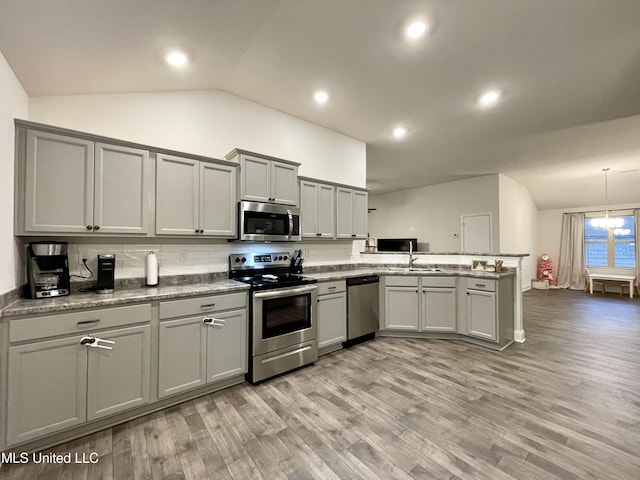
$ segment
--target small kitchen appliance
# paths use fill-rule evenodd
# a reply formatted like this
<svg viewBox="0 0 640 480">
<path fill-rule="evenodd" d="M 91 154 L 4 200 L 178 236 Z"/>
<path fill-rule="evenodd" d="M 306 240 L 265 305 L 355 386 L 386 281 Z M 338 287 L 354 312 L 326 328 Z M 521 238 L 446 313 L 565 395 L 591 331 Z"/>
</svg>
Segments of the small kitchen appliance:
<svg viewBox="0 0 640 480">
<path fill-rule="evenodd" d="M 302 260 L 298 251 L 295 258 L 288 252 L 256 253 L 232 254 L 229 258 L 229 278 L 245 283 L 250 285 L 249 371 L 247 375 L 248 382 L 255 383 L 288 371 L 314 362 L 318 359 L 317 336 L 317 280 L 300 275 L 291 271 L 297 268 L 301 269 Z"/>
<path fill-rule="evenodd" d="M 98 266 L 96 292 L 101 294 L 112 293 L 114 292 L 115 284 L 115 254 L 98 254 Z"/>
<path fill-rule="evenodd" d="M 44 241 L 29 242 L 27 249 L 28 253 L 27 271 L 28 277 L 29 296 L 34 299 L 55 297 L 69 295 L 70 291 L 70 281 L 67 252 L 67 242 Z"/>
</svg>

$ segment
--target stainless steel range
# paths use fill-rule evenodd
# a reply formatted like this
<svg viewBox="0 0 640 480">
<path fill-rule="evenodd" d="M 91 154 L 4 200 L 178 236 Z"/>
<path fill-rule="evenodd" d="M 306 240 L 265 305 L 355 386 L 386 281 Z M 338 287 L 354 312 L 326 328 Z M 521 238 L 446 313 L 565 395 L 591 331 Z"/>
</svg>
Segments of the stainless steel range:
<svg viewBox="0 0 640 480">
<path fill-rule="evenodd" d="M 279 374 L 314 362 L 318 359 L 317 346 L 317 291 L 316 280 L 291 272 L 300 270 L 300 261 L 297 250 L 293 257 L 289 252 L 233 254 L 229 256 L 229 278 L 250 284 L 250 316 L 251 322 L 249 348 L 249 371 L 247 378 L 253 384 Z"/>
</svg>

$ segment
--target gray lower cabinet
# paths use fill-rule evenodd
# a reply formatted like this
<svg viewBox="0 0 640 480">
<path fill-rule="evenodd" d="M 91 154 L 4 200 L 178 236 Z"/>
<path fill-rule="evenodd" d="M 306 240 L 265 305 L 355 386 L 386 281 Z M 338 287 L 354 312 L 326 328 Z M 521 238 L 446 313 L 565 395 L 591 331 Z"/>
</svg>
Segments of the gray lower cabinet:
<svg viewBox="0 0 640 480">
<path fill-rule="evenodd" d="M 236 195 L 236 173 L 237 167 L 213 162 L 208 162 L 158 153 L 156 164 L 156 235 L 207 236 L 234 237 L 236 233 L 236 218 L 237 214 Z"/>
<path fill-rule="evenodd" d="M 419 321 L 418 290 L 417 286 L 392 286 L 386 285 L 384 294 L 385 310 L 383 330 L 419 331 Z"/>
<path fill-rule="evenodd" d="M 92 420 L 123 411 L 150 402 L 150 389 L 151 329 L 150 325 L 143 325 L 98 333 L 99 338 L 115 342 L 110 350 L 98 348 L 88 348 L 87 383 L 87 420 Z"/>
<path fill-rule="evenodd" d="M 7 444 L 11 445 L 27 441 L 137 406 L 148 403 L 150 399 L 150 351 L 151 343 L 150 324 L 103 331 L 91 331 L 58 339 L 38 341 L 10 346 L 9 351 L 8 403 L 7 420 Z M 83 337 L 97 338 L 114 342 L 105 346 L 109 348 L 96 348 L 82 342 Z M 60 315 L 63 329 L 68 319 L 75 320 L 71 315 Z M 42 317 L 34 321 L 56 322 L 56 318 Z M 95 328 L 96 319 L 86 320 Z M 90 317 L 98 316 L 100 311 L 95 311 Z"/>
<path fill-rule="evenodd" d="M 94 233 L 147 235 L 148 231 L 150 173 L 151 165 L 148 151 L 135 148 L 90 141 L 85 139 L 34 130 L 26 130 L 19 136 L 25 144 L 18 149 L 19 155 L 17 184 L 19 192 L 16 205 L 22 214 L 17 224 L 17 233 L 26 235 L 55 233 L 62 234 Z"/>
<path fill-rule="evenodd" d="M 318 284 L 318 318 L 317 322 L 318 330 L 318 349 L 322 352 L 334 346 L 339 346 L 346 341 L 346 318 L 347 310 L 346 286 L 345 281 L 337 281 L 335 282 L 323 282 Z"/>
<path fill-rule="evenodd" d="M 421 280 L 421 325 L 420 330 L 426 332 L 456 332 L 457 324 L 457 298 L 456 277 L 431 277 L 423 276 Z"/>
<path fill-rule="evenodd" d="M 505 278 L 497 280 L 466 278 L 466 334 L 472 337 L 489 341 L 502 345 L 513 341 L 514 301 L 514 283 L 512 278 Z"/>
<path fill-rule="evenodd" d="M 9 347 L 8 407 L 7 418 L 7 444 L 12 445 L 49 434 L 84 423 L 86 419 L 87 377 L 87 355 L 86 348 L 81 347 L 77 336 L 60 339 L 38 342 Z"/>
<path fill-rule="evenodd" d="M 224 380 L 245 374 L 248 368 L 248 324 L 246 304 L 246 293 L 230 294 L 160 302 L 158 397 L 162 398 L 207 384 Z"/>
</svg>

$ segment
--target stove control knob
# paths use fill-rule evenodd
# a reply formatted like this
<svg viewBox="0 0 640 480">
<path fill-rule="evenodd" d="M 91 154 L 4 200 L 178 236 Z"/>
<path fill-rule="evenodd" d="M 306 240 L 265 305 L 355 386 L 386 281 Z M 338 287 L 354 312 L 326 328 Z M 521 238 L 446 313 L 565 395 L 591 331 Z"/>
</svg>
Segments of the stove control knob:
<svg viewBox="0 0 640 480">
<path fill-rule="evenodd" d="M 247 259 L 245 258 L 247 257 L 242 257 L 241 261 L 243 262 L 241 263 L 245 263 Z"/>
<path fill-rule="evenodd" d="M 282 260 L 283 258 L 284 257 L 280 256 L 279 255 L 278 260 Z"/>
<path fill-rule="evenodd" d="M 239 263 L 240 262 L 240 258 L 238 257 L 236 257 L 235 260 L 236 263 Z"/>
<path fill-rule="evenodd" d="M 288 260 L 288 256 L 285 255 L 284 258 L 284 260 Z"/>
</svg>

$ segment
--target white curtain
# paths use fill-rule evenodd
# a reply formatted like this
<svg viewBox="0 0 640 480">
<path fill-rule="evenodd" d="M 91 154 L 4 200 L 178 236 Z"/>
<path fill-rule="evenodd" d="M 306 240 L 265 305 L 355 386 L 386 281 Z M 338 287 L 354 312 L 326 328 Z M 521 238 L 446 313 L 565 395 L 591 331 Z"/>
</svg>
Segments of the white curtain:
<svg viewBox="0 0 640 480">
<path fill-rule="evenodd" d="M 640 286 L 640 246 L 639 248 L 640 242 L 640 209 L 634 209 L 635 246 L 636 268 L 636 285 Z"/>
<path fill-rule="evenodd" d="M 583 289 L 585 284 L 584 267 L 584 213 L 563 213 L 558 274 L 558 285 L 562 288 L 579 289 Z"/>
</svg>

